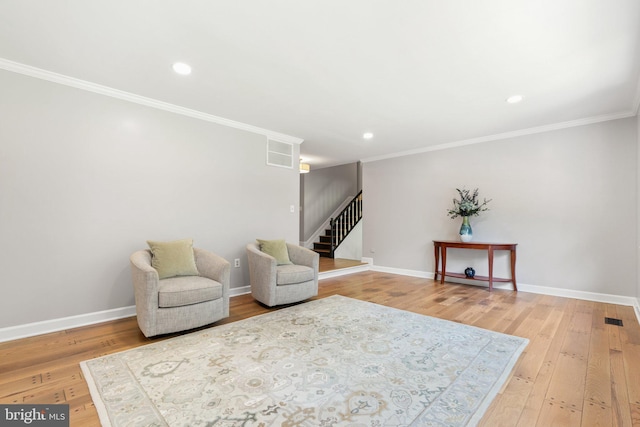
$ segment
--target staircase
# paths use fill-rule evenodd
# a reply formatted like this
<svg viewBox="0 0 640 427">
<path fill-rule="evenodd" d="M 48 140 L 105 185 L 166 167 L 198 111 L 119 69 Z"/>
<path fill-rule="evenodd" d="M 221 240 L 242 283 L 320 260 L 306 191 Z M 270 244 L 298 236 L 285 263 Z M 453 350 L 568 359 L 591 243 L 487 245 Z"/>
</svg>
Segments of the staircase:
<svg viewBox="0 0 640 427">
<path fill-rule="evenodd" d="M 313 250 L 323 257 L 334 258 L 334 254 L 335 250 L 349 234 L 355 225 L 359 222 L 362 217 L 362 192 L 360 192 L 349 203 L 335 218 L 331 218 L 330 223 L 330 228 L 325 229 L 325 234 L 319 236 L 319 242 L 313 242 Z"/>
<path fill-rule="evenodd" d="M 332 229 L 325 229 L 325 234 L 320 236 L 319 237 L 319 242 L 313 242 L 313 250 L 318 253 L 322 257 L 333 258 L 333 252 L 331 247 L 332 235 L 331 237 Z"/>
</svg>

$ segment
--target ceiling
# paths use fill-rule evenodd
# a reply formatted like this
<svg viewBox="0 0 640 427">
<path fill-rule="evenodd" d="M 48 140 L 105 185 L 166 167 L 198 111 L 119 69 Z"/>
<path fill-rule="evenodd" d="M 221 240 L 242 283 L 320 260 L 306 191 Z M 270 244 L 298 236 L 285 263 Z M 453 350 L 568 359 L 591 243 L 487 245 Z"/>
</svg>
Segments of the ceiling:
<svg viewBox="0 0 640 427">
<path fill-rule="evenodd" d="M 0 0 L 0 58 L 213 115 L 304 139 L 300 155 L 315 168 L 366 160 L 543 129 L 636 115 L 640 98 L 640 0 L 402 0 L 191 0 L 186 2 L 163 0 Z M 182 77 L 171 70 L 177 60 L 191 64 L 193 73 Z M 511 105 L 504 100 L 515 93 L 524 96 L 523 102 Z M 363 132 L 373 132 L 373 139 L 362 139 Z"/>
</svg>

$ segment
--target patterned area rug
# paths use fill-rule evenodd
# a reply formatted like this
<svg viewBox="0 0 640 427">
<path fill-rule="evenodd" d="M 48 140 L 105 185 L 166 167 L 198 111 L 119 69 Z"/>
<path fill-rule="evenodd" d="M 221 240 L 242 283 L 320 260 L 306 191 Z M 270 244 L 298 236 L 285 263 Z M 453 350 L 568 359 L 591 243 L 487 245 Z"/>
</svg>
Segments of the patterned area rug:
<svg viewBox="0 0 640 427">
<path fill-rule="evenodd" d="M 528 340 L 340 296 L 332 296 L 103 357 L 81 363 L 103 426 L 333 426 L 455 426 L 476 425 L 506 379 Z"/>
</svg>

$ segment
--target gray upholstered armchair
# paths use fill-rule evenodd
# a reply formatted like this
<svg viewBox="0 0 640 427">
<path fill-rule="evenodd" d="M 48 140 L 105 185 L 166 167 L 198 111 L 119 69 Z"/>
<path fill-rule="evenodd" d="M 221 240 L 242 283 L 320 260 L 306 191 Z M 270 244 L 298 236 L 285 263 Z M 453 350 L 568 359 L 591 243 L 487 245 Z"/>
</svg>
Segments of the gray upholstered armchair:
<svg viewBox="0 0 640 427">
<path fill-rule="evenodd" d="M 248 259 L 252 297 L 270 307 L 302 301 L 318 294 L 318 278 L 319 254 L 303 247 L 288 243 L 286 245 L 289 258 L 292 264 L 279 265 L 275 257 L 262 252 L 258 243 L 249 243 L 246 248 Z"/>
<path fill-rule="evenodd" d="M 195 262 L 199 275 L 170 277 L 159 280 L 158 272 L 151 264 L 152 254 L 151 250 L 140 250 L 131 255 L 130 259 L 135 296 L 137 319 L 140 328 L 147 337 L 195 328 L 212 323 L 229 316 L 230 263 L 223 258 L 204 249 L 193 248 Z"/>
</svg>

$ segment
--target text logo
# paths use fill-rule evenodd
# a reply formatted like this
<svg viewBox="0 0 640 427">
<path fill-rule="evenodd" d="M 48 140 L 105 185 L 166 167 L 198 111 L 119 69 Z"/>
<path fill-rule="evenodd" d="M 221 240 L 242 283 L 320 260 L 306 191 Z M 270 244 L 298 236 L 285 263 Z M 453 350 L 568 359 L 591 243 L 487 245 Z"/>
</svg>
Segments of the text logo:
<svg viewBox="0 0 640 427">
<path fill-rule="evenodd" d="M 0 427 L 26 426 L 43 427 L 69 427 L 69 404 L 55 405 L 28 405 L 18 404 L 12 405 L 0 404 Z"/>
</svg>

